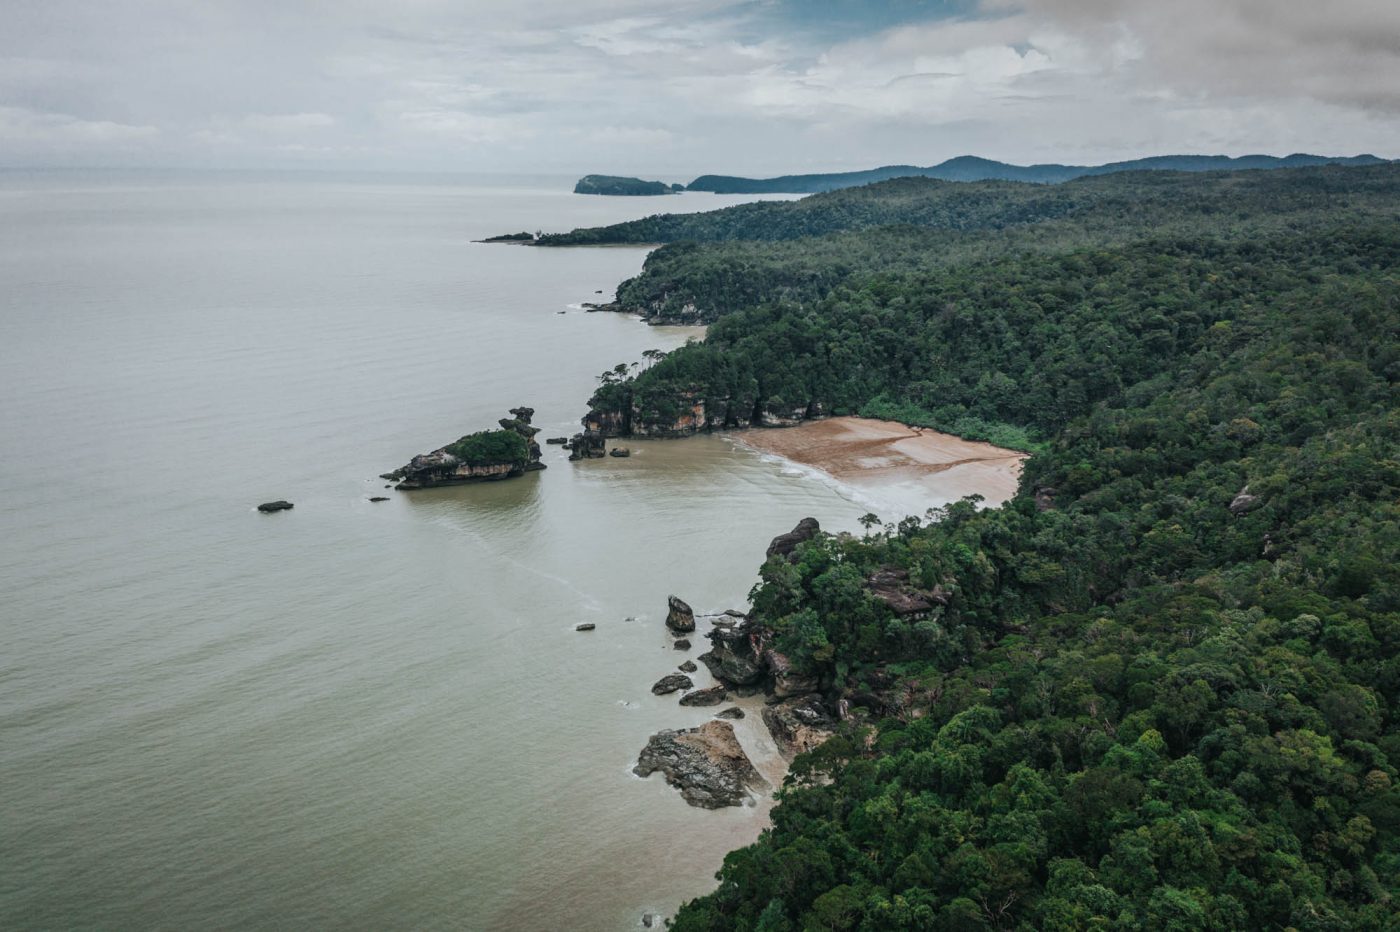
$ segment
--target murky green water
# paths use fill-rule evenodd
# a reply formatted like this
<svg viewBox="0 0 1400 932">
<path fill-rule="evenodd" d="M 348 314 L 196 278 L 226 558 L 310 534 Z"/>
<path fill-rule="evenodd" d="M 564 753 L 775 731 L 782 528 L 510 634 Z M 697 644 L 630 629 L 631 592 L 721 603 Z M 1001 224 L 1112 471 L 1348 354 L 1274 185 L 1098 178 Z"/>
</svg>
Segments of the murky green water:
<svg viewBox="0 0 1400 932">
<path fill-rule="evenodd" d="M 572 432 L 599 371 L 688 335 L 575 308 L 641 268 L 642 249 L 544 250 L 471 244 L 487 233 L 610 222 L 662 209 L 704 209 L 734 200 L 702 195 L 648 201 L 570 196 L 567 179 L 536 183 L 0 175 L 0 627 L 0 928 L 309 928 L 626 929 L 710 888 L 723 853 L 758 834 L 764 809 L 693 810 L 657 777 L 639 781 L 628 770 L 652 731 L 701 723 L 711 710 L 681 708 L 648 687 L 682 660 L 662 630 L 666 595 L 675 592 L 703 611 L 742 606 L 769 538 L 811 513 L 831 527 L 851 527 L 867 507 L 713 438 L 632 445 L 634 456 L 572 465 L 548 446 L 548 471 L 503 484 L 387 494 L 376 475 L 527 403 L 547 435 Z M 774 760 L 754 715 L 740 735 L 761 764 Z M 295 511 L 261 516 L 253 505 L 287 497 Z"/>
</svg>

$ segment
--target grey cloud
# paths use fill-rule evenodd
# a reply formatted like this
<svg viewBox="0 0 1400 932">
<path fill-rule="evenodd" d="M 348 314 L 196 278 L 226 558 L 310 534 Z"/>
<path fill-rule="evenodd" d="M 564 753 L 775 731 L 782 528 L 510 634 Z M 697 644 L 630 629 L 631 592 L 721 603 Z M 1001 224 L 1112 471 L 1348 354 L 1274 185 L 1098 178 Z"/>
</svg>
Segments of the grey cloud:
<svg viewBox="0 0 1400 932">
<path fill-rule="evenodd" d="M 931 161 L 966 152 L 1019 160 L 1118 158 L 1163 151 L 1371 150 L 1400 155 L 1400 3 L 1347 0 L 1316 4 L 1252 0 L 984 0 L 977 17 L 911 21 L 882 33 L 832 37 L 834 30 L 779 28 L 768 0 L 466 0 L 10 0 L 0 38 L 0 161 L 10 164 L 121 163 L 594 171 L 684 175 L 705 171 L 767 172 Z"/>
</svg>

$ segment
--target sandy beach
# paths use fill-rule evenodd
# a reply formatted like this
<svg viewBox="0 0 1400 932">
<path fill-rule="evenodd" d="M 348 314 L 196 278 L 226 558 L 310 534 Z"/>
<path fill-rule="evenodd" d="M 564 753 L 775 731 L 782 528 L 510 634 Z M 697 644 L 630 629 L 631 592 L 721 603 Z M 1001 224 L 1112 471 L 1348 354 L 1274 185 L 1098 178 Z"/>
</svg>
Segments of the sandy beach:
<svg viewBox="0 0 1400 932">
<path fill-rule="evenodd" d="M 914 514 L 975 494 L 983 496 L 989 506 L 1001 503 L 1015 494 L 1023 461 L 1027 454 L 896 422 L 854 417 L 836 417 L 782 429 L 752 429 L 730 434 L 731 439 L 751 449 L 819 470 L 840 482 L 876 493 L 881 499 Z"/>
</svg>

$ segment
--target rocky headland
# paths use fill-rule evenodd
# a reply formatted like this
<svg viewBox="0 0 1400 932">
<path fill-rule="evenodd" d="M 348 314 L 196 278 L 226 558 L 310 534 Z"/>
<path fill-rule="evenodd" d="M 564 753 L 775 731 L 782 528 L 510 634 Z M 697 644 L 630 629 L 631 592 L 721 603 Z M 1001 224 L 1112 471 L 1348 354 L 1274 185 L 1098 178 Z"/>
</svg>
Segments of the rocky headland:
<svg viewBox="0 0 1400 932">
<path fill-rule="evenodd" d="M 540 431 L 530 425 L 535 410 L 526 406 L 510 409 L 510 417 L 499 420 L 500 429 L 475 432 L 432 452 L 416 456 L 406 465 L 381 477 L 398 483 L 397 490 L 409 490 L 508 479 L 547 468 L 540 460 L 541 450 L 534 437 Z"/>
<path fill-rule="evenodd" d="M 590 174 L 580 179 L 575 185 L 574 193 L 581 194 L 616 196 L 651 196 L 675 194 L 685 190 L 683 185 L 652 181 L 631 177 Z"/>
</svg>

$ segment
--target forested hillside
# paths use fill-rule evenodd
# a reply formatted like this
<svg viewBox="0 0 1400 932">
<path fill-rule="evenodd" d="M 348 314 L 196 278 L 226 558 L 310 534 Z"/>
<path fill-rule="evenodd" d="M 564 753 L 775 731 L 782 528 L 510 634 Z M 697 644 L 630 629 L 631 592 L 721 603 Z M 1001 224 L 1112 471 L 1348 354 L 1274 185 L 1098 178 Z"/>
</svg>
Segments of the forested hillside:
<svg viewBox="0 0 1400 932">
<path fill-rule="evenodd" d="M 1394 929 L 1400 882 L 1400 385 L 1400 226 L 1395 221 L 1393 168 L 1270 173 L 1285 183 L 1272 210 L 1261 193 L 1255 213 L 1180 189 L 1171 224 L 1111 227 L 1134 211 L 1112 199 L 1079 210 L 1100 242 L 1027 233 L 1008 248 L 960 241 L 938 262 L 937 231 L 886 230 L 794 244 L 740 244 L 724 255 L 689 246 L 664 257 L 676 276 L 697 256 L 722 274 L 727 256 L 770 266 L 800 262 L 827 284 L 797 298 L 757 288 L 712 326 L 707 341 L 680 349 L 631 379 L 608 379 L 595 407 L 658 423 L 703 399 L 716 425 L 768 409 L 872 412 L 1032 447 L 1018 497 L 996 510 L 964 502 L 920 519 L 897 517 L 865 537 L 823 536 L 767 563 L 753 595 L 754 622 L 800 673 L 816 677 L 827 704 L 851 709 L 839 735 L 795 762 L 768 833 L 726 859 L 717 891 L 685 906 L 673 922 L 676 929 Z M 869 579 L 883 570 L 938 598 L 926 616 L 901 616 L 871 592 Z"/>
<path fill-rule="evenodd" d="M 1211 217 L 1223 227 L 1246 226 L 1258 218 L 1315 211 L 1364 210 L 1372 197 L 1390 197 L 1400 176 L 1396 165 L 1386 164 L 1355 168 L 1331 167 L 1216 173 L 1136 172 L 1089 177 L 1054 186 L 1006 181 L 956 182 L 917 178 L 900 178 L 873 185 L 818 194 L 795 201 L 750 203 L 707 213 L 663 214 L 615 225 L 542 236 L 537 244 L 546 246 L 647 243 L 787 240 L 899 224 L 962 232 L 1000 230 L 1074 218 L 1085 228 L 1111 232 L 1123 227 L 1140 228 L 1149 222 Z"/>
<path fill-rule="evenodd" d="M 717 175 L 704 175 L 691 182 L 687 190 L 721 193 L 815 193 L 863 185 L 899 177 L 917 176 L 954 181 L 972 181 L 993 179 L 1048 183 L 1058 183 L 1084 176 L 1143 170 L 1206 171 L 1285 168 L 1327 164 L 1362 165 L 1382 161 L 1370 155 L 1337 158 L 1294 153 L 1284 157 L 1253 155 L 1238 157 L 1190 155 L 1158 156 L 1092 166 L 1054 164 L 1016 165 L 974 156 L 959 156 L 929 167 L 898 165 L 851 172 L 793 175 L 762 179 Z"/>
</svg>

